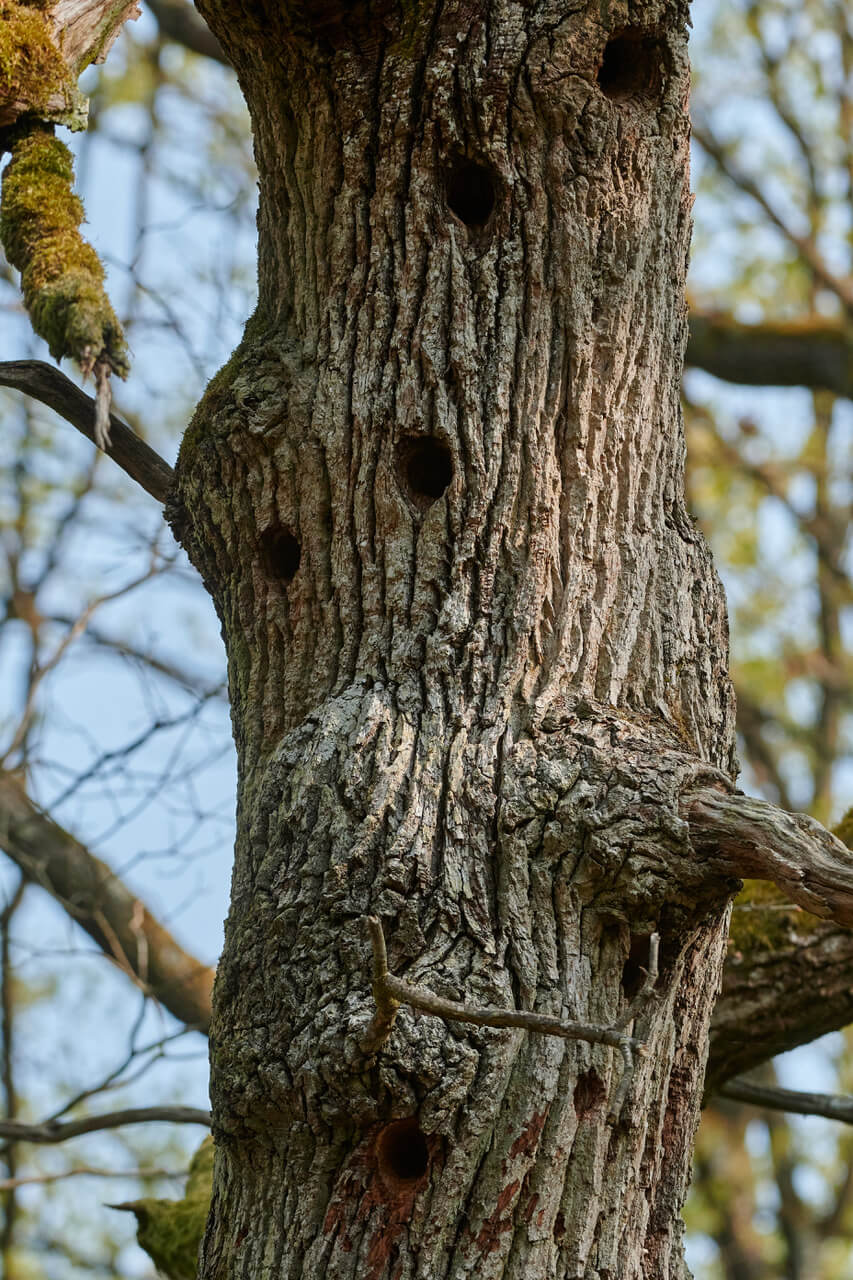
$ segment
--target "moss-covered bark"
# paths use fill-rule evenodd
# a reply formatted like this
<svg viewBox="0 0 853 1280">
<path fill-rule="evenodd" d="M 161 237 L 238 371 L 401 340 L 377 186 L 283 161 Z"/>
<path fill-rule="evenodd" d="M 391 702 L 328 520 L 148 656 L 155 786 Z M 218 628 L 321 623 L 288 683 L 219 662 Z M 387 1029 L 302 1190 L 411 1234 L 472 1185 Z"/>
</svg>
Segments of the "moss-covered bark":
<svg viewBox="0 0 853 1280">
<path fill-rule="evenodd" d="M 79 227 L 85 217 L 82 202 L 73 189 L 73 160 L 67 147 L 53 136 L 52 128 L 36 123 L 19 127 L 11 145 L 12 157 L 3 175 L 0 205 L 0 237 L 9 262 L 20 271 L 24 301 L 34 329 L 47 343 L 53 358 L 73 357 L 86 373 L 101 359 L 123 378 L 129 370 L 127 350 L 122 330 L 105 290 L 103 267 L 94 248 L 82 237 Z"/>
<path fill-rule="evenodd" d="M 0 239 L 9 262 L 20 271 L 24 301 L 35 332 L 45 339 L 54 358 L 72 357 L 86 374 L 94 371 L 98 389 L 95 440 L 103 446 L 109 441 L 109 373 L 128 374 L 128 353 L 121 327 L 104 288 L 104 270 L 94 249 L 79 233 L 84 209 L 73 189 L 73 163 L 69 150 L 53 136 L 53 123 L 85 127 L 86 103 L 76 88 L 77 75 L 92 61 L 101 60 L 126 19 L 139 13 L 135 0 L 90 0 L 84 5 L 66 0 L 0 0 L 0 150 L 13 152 L 3 178 L 0 212 Z"/>
<path fill-rule="evenodd" d="M 190 1164 L 184 1196 L 180 1199 L 156 1199 L 151 1197 L 112 1206 L 116 1208 L 133 1212 L 136 1216 L 138 1242 L 154 1262 L 160 1274 L 168 1280 L 195 1280 L 199 1248 L 204 1229 L 211 1197 L 214 1153 L 212 1138 L 207 1138 L 196 1152 Z"/>
<path fill-rule="evenodd" d="M 19 110 L 16 104 L 26 103 L 32 112 L 45 111 L 54 95 L 63 95 L 70 104 L 74 93 L 74 77 L 54 41 L 52 27 L 44 12 L 45 5 L 17 3 L 13 0 L 1 0 L 0 5 L 0 125 L 7 124 L 16 118 Z"/>
</svg>

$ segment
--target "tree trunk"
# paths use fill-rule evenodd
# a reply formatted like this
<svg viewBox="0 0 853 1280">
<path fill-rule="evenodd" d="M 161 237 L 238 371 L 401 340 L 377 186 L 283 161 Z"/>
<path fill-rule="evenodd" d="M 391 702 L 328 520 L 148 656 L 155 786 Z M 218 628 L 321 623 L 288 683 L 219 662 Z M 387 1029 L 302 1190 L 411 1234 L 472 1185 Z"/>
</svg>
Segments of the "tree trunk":
<svg viewBox="0 0 853 1280">
<path fill-rule="evenodd" d="M 214 999 L 211 1078 L 218 1168 L 200 1275 L 213 1278 L 608 1278 L 684 1276 L 680 1222 L 732 885 L 695 856 L 678 804 L 698 779 L 735 770 L 723 592 L 684 504 L 679 385 L 686 324 L 683 290 L 689 238 L 686 7 L 680 3 L 512 3 L 508 0 L 257 5 L 249 12 L 212 0 L 201 8 L 238 73 L 252 113 L 261 184 L 259 305 L 240 348 L 210 386 L 182 447 L 172 520 L 217 603 L 227 647 L 239 768 L 238 832 L 231 908 Z M 620 1016 L 638 985 L 652 930 L 662 935 L 658 997 L 634 1033 L 648 1043 L 618 1117 L 607 1119 L 623 1062 L 608 1046 L 446 1022 L 405 1007 L 379 1050 L 363 1047 L 374 1009 L 366 915 L 381 917 L 393 972 L 447 998 L 605 1024 Z"/>
</svg>

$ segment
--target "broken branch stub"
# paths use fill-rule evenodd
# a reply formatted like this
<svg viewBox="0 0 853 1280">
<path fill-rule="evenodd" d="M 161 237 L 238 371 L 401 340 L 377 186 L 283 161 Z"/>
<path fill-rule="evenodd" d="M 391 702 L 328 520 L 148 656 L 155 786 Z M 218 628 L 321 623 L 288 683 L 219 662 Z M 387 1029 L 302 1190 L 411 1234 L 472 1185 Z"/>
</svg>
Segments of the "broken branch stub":
<svg viewBox="0 0 853 1280">
<path fill-rule="evenodd" d="M 789 813 L 769 803 L 740 793 L 729 794 L 707 787 L 685 796 L 681 809 L 689 824 L 691 844 L 712 871 L 737 877 L 770 880 L 788 895 L 791 901 L 818 916 L 835 920 L 839 925 L 853 925 L 853 855 L 845 844 L 809 815 Z"/>
</svg>

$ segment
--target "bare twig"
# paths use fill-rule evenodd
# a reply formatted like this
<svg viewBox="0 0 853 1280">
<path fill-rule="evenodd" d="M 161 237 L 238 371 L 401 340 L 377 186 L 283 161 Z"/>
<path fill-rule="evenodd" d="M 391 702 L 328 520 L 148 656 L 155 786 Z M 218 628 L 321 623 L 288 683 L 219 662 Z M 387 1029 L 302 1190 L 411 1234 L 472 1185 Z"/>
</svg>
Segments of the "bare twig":
<svg viewBox="0 0 853 1280">
<path fill-rule="evenodd" d="M 149 653 L 122 637 L 112 636 L 101 630 L 90 621 L 85 629 L 85 640 L 90 644 L 110 651 L 119 658 L 127 659 L 162 675 L 185 690 L 203 699 L 216 698 L 226 698 L 227 686 L 225 681 L 213 684 L 172 662 L 168 662 Z M 67 615 L 53 614 L 47 617 L 45 621 L 67 628 L 74 627 L 77 620 Z"/>
<path fill-rule="evenodd" d="M 389 973 L 384 934 L 378 917 L 370 916 L 367 920 L 373 952 L 373 993 L 377 1011 L 361 1044 L 365 1052 L 374 1054 L 391 1032 L 399 1005 L 406 1004 L 442 1019 L 498 1028 L 518 1029 L 570 1039 L 603 1044 L 619 1049 L 624 1063 L 623 1075 L 609 1107 L 609 1118 L 614 1121 L 618 1116 L 632 1079 L 635 1053 L 644 1051 L 644 1043 L 628 1034 L 625 1029 L 637 1016 L 652 996 L 658 975 L 659 934 L 651 934 L 649 965 L 643 985 L 626 1010 L 612 1025 L 606 1027 L 569 1021 L 528 1011 L 509 1010 L 492 1007 L 475 1008 L 437 996 L 429 990 L 409 984 Z"/>
<path fill-rule="evenodd" d="M 163 1178 L 175 1179 L 186 1178 L 186 1170 L 148 1169 L 114 1170 L 85 1166 L 81 1166 L 54 1173 L 8 1178 L 0 1180 L 0 1192 L 28 1185 L 49 1185 L 76 1177 L 119 1178 L 123 1179 L 134 1178 L 144 1179 Z"/>
<path fill-rule="evenodd" d="M 701 123 L 694 117 L 692 128 L 693 135 L 703 149 L 714 161 L 722 173 L 737 187 L 751 198 L 764 212 L 767 217 L 797 250 L 818 281 L 835 294 L 849 313 L 853 314 L 853 288 L 849 279 L 835 275 L 819 252 L 811 236 L 801 235 L 795 232 L 781 216 L 755 181 L 743 172 L 733 163 L 724 146 L 712 133 L 706 122 Z"/>
<path fill-rule="evenodd" d="M 11 741 L 0 759 L 0 766 L 4 766 L 25 741 L 36 709 L 36 697 L 40 684 L 49 673 L 54 670 L 70 646 L 84 633 L 93 614 L 106 603 L 110 603 L 125 596 L 147 582 L 159 572 L 158 568 L 150 567 L 144 573 L 118 589 L 95 599 L 90 602 L 71 626 L 52 653 L 43 663 L 35 665 L 30 679 L 25 706 Z"/>
<path fill-rule="evenodd" d="M 853 1096 L 813 1093 L 760 1085 L 740 1077 L 731 1080 L 718 1090 L 718 1096 L 773 1110 L 802 1115 L 815 1115 L 853 1125 Z"/>
<path fill-rule="evenodd" d="M 26 360 L 0 363 L 0 385 L 16 389 L 50 407 L 95 444 L 96 402 L 60 371 L 45 362 Z M 109 413 L 110 457 L 160 503 L 166 503 L 174 478 L 173 469 L 116 415 Z"/>
<path fill-rule="evenodd" d="M 113 1068 L 95 1085 L 82 1089 L 66 1101 L 43 1122 L 51 1124 L 59 1120 L 71 1110 L 99 1094 L 126 1087 L 140 1078 L 159 1059 L 166 1058 L 165 1047 L 190 1033 L 185 1027 L 140 1048 L 135 1047 L 134 1040 L 139 1028 L 140 1019 L 138 1019 L 131 1035 L 131 1046 L 124 1058 L 117 1066 Z M 139 1058 L 147 1059 L 131 1073 L 125 1076 L 126 1069 Z M 145 1007 L 144 1002 L 139 1013 L 144 1017 Z"/>
<path fill-rule="evenodd" d="M 54 1144 L 89 1133 L 142 1123 L 159 1122 L 194 1124 L 209 1128 L 211 1123 L 210 1113 L 196 1108 L 164 1105 L 144 1108 L 132 1108 L 105 1114 L 85 1117 L 63 1123 L 51 1122 L 29 1124 L 16 1121 L 0 1121 L 0 1137 L 38 1144 Z"/>
</svg>

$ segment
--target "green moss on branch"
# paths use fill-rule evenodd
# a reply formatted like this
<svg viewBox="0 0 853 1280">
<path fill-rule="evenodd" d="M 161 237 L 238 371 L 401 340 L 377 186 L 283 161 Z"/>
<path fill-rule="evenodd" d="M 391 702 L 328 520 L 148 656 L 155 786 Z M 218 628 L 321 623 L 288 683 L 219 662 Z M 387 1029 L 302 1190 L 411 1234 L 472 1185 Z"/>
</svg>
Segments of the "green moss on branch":
<svg viewBox="0 0 853 1280">
<path fill-rule="evenodd" d="M 161 1274 L 171 1280 L 195 1280 L 199 1247 L 206 1223 L 212 1191 L 214 1147 L 212 1138 L 208 1137 L 191 1160 L 184 1198 L 177 1200 L 163 1200 L 148 1198 L 113 1206 L 134 1212 L 137 1219 L 137 1236 L 140 1246 L 149 1254 Z"/>
<path fill-rule="evenodd" d="M 104 270 L 94 249 L 79 233 L 84 216 L 83 204 L 73 190 L 73 161 L 68 148 L 54 137 L 50 127 L 33 121 L 19 130 L 11 148 L 12 157 L 3 177 L 0 205 L 0 236 L 8 261 L 20 271 L 24 300 L 33 328 L 46 342 L 55 359 L 71 356 L 88 373 L 97 362 L 104 362 L 123 378 L 129 370 L 127 349 L 122 330 L 104 288 Z"/>
<path fill-rule="evenodd" d="M 69 103 L 75 94 L 73 77 L 54 41 L 50 23 L 37 4 L 20 4 L 10 0 L 0 0 L 0 123 L 10 123 L 21 109 L 36 111 L 44 109 L 55 95 L 63 95 Z"/>
</svg>

